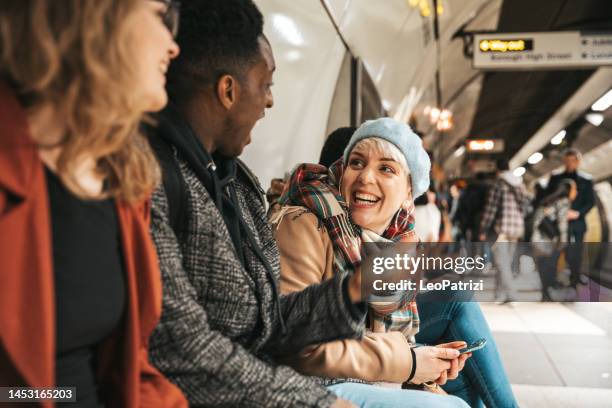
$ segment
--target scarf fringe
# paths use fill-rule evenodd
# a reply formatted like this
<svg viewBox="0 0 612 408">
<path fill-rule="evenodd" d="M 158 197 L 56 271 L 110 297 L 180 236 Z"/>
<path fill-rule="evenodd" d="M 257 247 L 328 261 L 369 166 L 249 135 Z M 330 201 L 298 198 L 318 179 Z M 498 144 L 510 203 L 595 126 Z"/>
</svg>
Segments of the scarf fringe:
<svg viewBox="0 0 612 408">
<path fill-rule="evenodd" d="M 270 224 L 276 229 L 278 229 L 280 224 L 285 216 L 298 212 L 305 212 L 308 210 L 304 207 L 300 206 L 283 206 L 271 216 L 269 220 Z"/>
</svg>

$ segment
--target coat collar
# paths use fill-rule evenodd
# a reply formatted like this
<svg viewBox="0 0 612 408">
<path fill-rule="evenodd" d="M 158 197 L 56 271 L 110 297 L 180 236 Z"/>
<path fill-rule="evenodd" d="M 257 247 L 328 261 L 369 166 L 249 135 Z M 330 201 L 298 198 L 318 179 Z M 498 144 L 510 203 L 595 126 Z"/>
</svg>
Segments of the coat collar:
<svg viewBox="0 0 612 408">
<path fill-rule="evenodd" d="M 33 179 L 36 169 L 41 164 L 37 157 L 37 147 L 30 135 L 27 119 L 24 110 L 17 100 L 13 92 L 6 83 L 0 82 L 0 170 L 0 186 L 21 199 L 26 196 Z"/>
<path fill-rule="evenodd" d="M 37 147 L 29 135 L 29 128 L 25 112 L 8 86 L 0 82 L 0 187 L 5 199 L 4 206 L 0 210 L 0 296 L 0 321 L 2 325 L 1 341 L 4 349 L 27 385 L 37 387 L 54 385 L 54 319 L 53 276 L 51 254 L 51 243 L 47 196 L 43 193 L 45 189 L 43 166 L 38 154 Z"/>
</svg>

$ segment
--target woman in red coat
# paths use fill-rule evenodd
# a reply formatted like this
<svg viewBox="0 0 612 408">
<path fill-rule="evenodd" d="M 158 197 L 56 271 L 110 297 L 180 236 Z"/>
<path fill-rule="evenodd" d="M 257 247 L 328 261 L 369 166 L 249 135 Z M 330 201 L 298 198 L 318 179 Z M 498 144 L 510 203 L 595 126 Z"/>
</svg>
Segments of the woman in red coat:
<svg viewBox="0 0 612 408">
<path fill-rule="evenodd" d="M 138 0 L 19 0 L 0 4 L 0 387 L 75 387 L 78 407 L 178 407 L 187 405 L 179 390 L 149 364 L 147 354 L 148 338 L 161 313 L 161 285 L 156 253 L 148 234 L 148 196 L 158 181 L 159 170 L 137 126 L 144 112 L 159 110 L 166 104 L 165 71 L 179 50 L 171 34 L 177 23 L 177 7 L 166 1 Z M 54 406 L 52 401 L 40 401 L 43 407 Z"/>
</svg>

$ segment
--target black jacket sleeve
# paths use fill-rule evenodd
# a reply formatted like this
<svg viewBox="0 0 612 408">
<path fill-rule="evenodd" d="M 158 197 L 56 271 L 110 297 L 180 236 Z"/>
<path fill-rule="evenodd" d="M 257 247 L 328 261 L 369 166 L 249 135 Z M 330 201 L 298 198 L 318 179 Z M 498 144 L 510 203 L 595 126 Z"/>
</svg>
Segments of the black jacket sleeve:
<svg viewBox="0 0 612 408">
<path fill-rule="evenodd" d="M 591 210 L 595 203 L 594 191 L 592 181 L 586 178 L 580 177 L 578 183 L 578 194 L 575 201 L 572 204 L 572 209 L 580 212 L 580 217 L 584 218 L 587 213 Z"/>
</svg>

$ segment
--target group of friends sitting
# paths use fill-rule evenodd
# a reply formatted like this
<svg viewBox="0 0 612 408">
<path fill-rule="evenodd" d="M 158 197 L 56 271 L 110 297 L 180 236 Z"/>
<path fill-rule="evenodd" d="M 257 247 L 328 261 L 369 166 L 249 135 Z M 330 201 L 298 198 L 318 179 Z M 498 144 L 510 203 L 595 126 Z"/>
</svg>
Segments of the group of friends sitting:
<svg viewBox="0 0 612 408">
<path fill-rule="evenodd" d="M 331 165 L 298 164 L 268 220 L 264 195 L 256 176 L 239 158 L 255 125 L 273 105 L 272 82 L 275 66 L 272 47 L 263 33 L 263 16 L 251 0 L 189 0 L 180 5 L 165 0 L 22 0 L 0 4 L 0 385 L 11 387 L 76 387 L 77 407 L 178 407 L 189 406 L 282 407 L 518 407 L 492 336 L 478 303 L 451 298 L 442 303 L 424 292 L 392 306 L 367 300 L 360 287 L 363 242 L 418 242 L 414 229 L 414 200 L 429 187 L 430 162 L 419 137 L 405 124 L 387 117 L 365 122 L 352 134 Z M 469 354 L 458 351 L 481 337 L 487 339 L 487 347 Z"/>
</svg>

